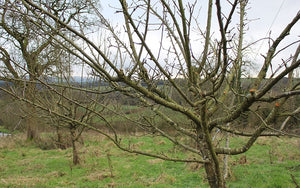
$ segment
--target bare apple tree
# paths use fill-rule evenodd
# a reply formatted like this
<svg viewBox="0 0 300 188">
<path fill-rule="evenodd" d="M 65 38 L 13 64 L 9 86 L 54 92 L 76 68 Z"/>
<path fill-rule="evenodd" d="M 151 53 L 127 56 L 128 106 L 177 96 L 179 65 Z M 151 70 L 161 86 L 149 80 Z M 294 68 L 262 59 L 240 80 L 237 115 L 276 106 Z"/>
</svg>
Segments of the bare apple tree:
<svg viewBox="0 0 300 188">
<path fill-rule="evenodd" d="M 102 28 L 106 30 L 107 39 L 100 41 L 95 41 L 95 35 L 91 35 L 88 28 L 82 29 L 79 23 L 71 24 L 63 18 L 59 17 L 49 10 L 32 1 L 22 0 L 23 4 L 32 14 L 31 22 L 41 29 L 52 32 L 45 33 L 49 38 L 57 43 L 90 67 L 92 73 L 105 81 L 104 90 L 112 91 L 139 100 L 139 104 L 153 112 L 137 119 L 132 119 L 121 112 L 115 111 L 108 106 L 104 108 L 132 121 L 132 126 L 137 126 L 154 134 L 165 138 L 191 155 L 186 158 L 172 154 L 159 152 L 149 152 L 137 149 L 129 145 L 121 139 L 114 127 L 97 109 L 90 109 L 88 105 L 81 104 L 61 93 L 48 83 L 38 80 L 49 88 L 48 89 L 67 100 L 101 117 L 110 132 L 86 122 L 81 122 L 35 101 L 25 98 L 4 88 L 1 89 L 7 92 L 19 99 L 66 120 L 94 130 L 104 135 L 114 142 L 120 149 L 130 152 L 173 161 L 204 163 L 208 182 L 211 187 L 225 187 L 224 174 L 221 169 L 222 161 L 219 155 L 237 155 L 247 152 L 260 136 L 281 136 L 287 134 L 274 125 L 282 110 L 285 103 L 293 97 L 300 94 L 299 80 L 293 78 L 293 72 L 300 64 L 299 56 L 300 46 L 296 40 L 282 49 L 277 48 L 281 44 L 300 18 L 300 13 L 287 23 L 278 37 L 274 39 L 269 39 L 270 45 L 259 70 L 246 86 L 241 82 L 245 77 L 244 70 L 247 66 L 247 60 L 244 55 L 248 45 L 244 44 L 246 0 L 235 0 L 223 2 L 216 0 L 214 5 L 212 0 L 207 1 L 206 22 L 204 29 L 197 17 L 197 2 L 187 3 L 181 0 L 175 1 L 158 0 L 154 1 L 130 1 L 120 0 L 116 15 L 122 15 L 121 27 L 115 26 L 99 12 L 96 6 L 91 7 L 97 16 Z M 215 135 L 216 131 L 248 138 L 240 147 L 234 148 L 221 145 Z M 296 45 L 298 46 L 291 58 L 282 57 L 281 65 L 274 71 L 270 69 L 275 64 L 274 57 L 282 55 L 284 50 Z M 255 116 L 259 121 L 258 125 L 248 132 L 241 130 L 240 122 L 249 116 Z M 272 90 L 284 77 L 288 77 L 288 83 L 282 91 L 271 95 Z M 69 36 L 56 28 L 57 26 L 81 39 L 75 43 Z M 265 116 L 259 107 L 265 103 L 273 107 Z M 103 94 L 103 89 L 95 90 L 71 87 L 96 94 Z M 167 129 L 156 124 L 154 118 L 160 118 L 168 125 Z M 181 115 L 185 120 L 184 124 L 174 120 L 174 114 Z M 213 29 L 213 23 L 217 23 L 218 33 Z M 108 44 L 105 48 L 98 44 L 104 41 Z M 298 109 L 292 109 L 290 115 L 298 113 Z M 189 143 L 182 138 L 189 137 Z M 239 21 L 235 26 L 234 17 Z M 169 109 L 174 113 L 166 113 Z M 266 75 L 271 70 L 270 77 Z M 212 19 L 215 13 L 216 20 Z M 99 107 L 104 105 L 98 102 Z M 225 12 L 223 7 L 227 7 Z"/>
<path fill-rule="evenodd" d="M 60 54 L 53 41 L 53 36 L 57 35 L 57 32 L 65 32 L 62 27 L 55 22 L 48 20 L 56 30 L 47 30 L 47 27 L 40 28 L 43 24 L 41 21 L 38 26 L 31 21 L 33 20 L 37 21 L 35 17 L 27 7 L 22 5 L 23 3 L 17 0 L 1 0 L 0 11 L 1 20 L 0 23 L 1 48 L 0 46 L 1 59 L 3 63 L 1 78 L 15 83 L 24 89 L 24 96 L 29 100 L 34 101 L 37 87 L 32 81 L 43 76 L 52 74 L 55 66 L 55 57 Z M 71 2 L 47 1 L 33 1 L 46 9 L 51 10 L 53 14 L 64 20 L 66 23 L 70 24 L 75 16 L 79 19 L 79 15 L 88 13 L 88 8 L 85 1 L 78 1 Z M 38 137 L 38 126 L 36 110 L 33 106 L 29 105 L 27 110 L 28 114 L 22 116 L 26 117 L 27 139 L 34 140 Z M 23 79 L 30 81 L 28 82 L 22 82 Z M 37 11 L 35 14 L 39 14 Z M 18 62 L 17 64 L 13 62 Z"/>
</svg>

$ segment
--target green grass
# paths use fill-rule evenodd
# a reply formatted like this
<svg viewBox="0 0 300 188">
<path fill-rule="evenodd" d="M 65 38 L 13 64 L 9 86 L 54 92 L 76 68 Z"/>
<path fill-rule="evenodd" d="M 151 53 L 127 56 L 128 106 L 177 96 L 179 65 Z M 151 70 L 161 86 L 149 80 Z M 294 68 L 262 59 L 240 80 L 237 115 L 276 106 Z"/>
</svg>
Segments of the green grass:
<svg viewBox="0 0 300 188">
<path fill-rule="evenodd" d="M 12 134 L 13 133 L 14 134 L 19 132 L 17 131 L 11 131 L 2 126 L 0 126 L 0 132 L 3 133 Z"/>
<path fill-rule="evenodd" d="M 194 168 L 193 164 L 178 163 L 165 161 L 144 156 L 126 153 L 121 151 L 105 138 L 93 133 L 91 134 L 85 134 L 85 145 L 80 148 L 80 152 L 81 164 L 77 166 L 72 166 L 72 151 L 70 148 L 65 150 L 56 149 L 50 150 L 42 150 L 31 143 L 24 142 L 22 137 L 18 138 L 10 137 L 0 139 L 0 187 L 130 187 L 134 188 L 147 187 L 161 188 L 176 187 L 208 187 L 203 167 L 198 168 Z M 262 138 L 246 154 L 230 157 L 230 176 L 227 182 L 228 187 L 295 187 L 290 174 L 292 174 L 300 184 L 300 162 L 299 139 L 285 138 Z M 144 150 L 160 152 L 174 152 L 174 146 L 166 140 L 161 138 L 154 138 L 149 136 L 124 138 L 124 143 L 129 142 L 136 148 Z M 235 146 L 245 141 L 240 138 L 235 138 L 231 143 Z M 172 154 L 183 158 L 186 154 L 177 150 Z M 108 163 L 108 154 L 109 154 L 112 166 L 112 175 Z M 240 158 L 246 156 L 246 162 L 240 164 Z"/>
<path fill-rule="evenodd" d="M 243 164 L 232 165 L 231 169 L 233 173 L 232 181 L 228 182 L 229 187 L 271 187 L 269 188 L 278 187 L 295 187 L 295 185 L 292 181 L 291 174 L 294 175 L 298 183 L 300 183 L 300 152 L 299 148 L 300 144 L 299 139 L 283 138 L 265 138 L 263 137 L 258 140 L 252 148 L 245 154 L 242 156 L 246 156 L 247 162 Z M 241 155 L 231 157 L 231 163 L 238 163 Z M 234 141 L 238 141 L 238 139 Z"/>
</svg>

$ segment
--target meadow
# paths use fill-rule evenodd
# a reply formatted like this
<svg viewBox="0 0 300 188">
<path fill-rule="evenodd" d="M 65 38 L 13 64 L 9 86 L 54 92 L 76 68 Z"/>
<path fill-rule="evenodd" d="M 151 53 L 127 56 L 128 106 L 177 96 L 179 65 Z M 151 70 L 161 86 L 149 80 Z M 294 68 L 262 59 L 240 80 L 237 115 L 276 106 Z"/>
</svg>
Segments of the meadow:
<svg viewBox="0 0 300 188">
<path fill-rule="evenodd" d="M 12 136 L 0 138 L 0 187 L 130 187 L 134 188 L 147 187 L 208 187 L 204 170 L 201 164 L 171 162 L 153 158 L 124 152 L 118 149 L 106 138 L 96 133 L 89 131 L 83 135 L 84 144 L 79 148 L 81 161 L 80 165 L 74 166 L 72 163 L 72 148 L 64 150 L 58 149 L 43 150 L 35 144 L 31 142 L 25 142 L 25 135 L 21 133 Z M 300 183 L 300 139 L 284 137 L 280 138 L 274 137 L 271 138 L 261 137 L 249 151 L 242 155 L 230 156 L 229 161 L 230 165 L 229 176 L 227 183 L 227 187 L 296 187 L 295 182 Z M 139 136 L 128 136 L 134 147 L 150 151 L 158 148 L 180 156 L 186 154 L 163 138 L 159 137 L 153 137 L 149 135 L 141 135 Z M 232 146 L 237 145 L 243 141 L 243 138 L 235 137 L 231 142 Z"/>
</svg>

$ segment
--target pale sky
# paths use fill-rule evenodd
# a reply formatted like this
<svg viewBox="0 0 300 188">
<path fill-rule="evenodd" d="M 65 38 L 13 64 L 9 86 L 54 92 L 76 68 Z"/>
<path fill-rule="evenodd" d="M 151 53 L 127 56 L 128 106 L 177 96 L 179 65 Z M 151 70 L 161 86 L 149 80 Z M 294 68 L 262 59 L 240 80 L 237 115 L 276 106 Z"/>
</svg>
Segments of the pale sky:
<svg viewBox="0 0 300 188">
<path fill-rule="evenodd" d="M 294 16 L 300 11 L 300 0 L 249 0 L 249 4 L 248 7 L 250 8 L 247 12 L 247 17 L 253 21 L 249 24 L 250 29 L 247 34 L 253 35 L 258 38 L 264 37 L 268 32 L 270 28 L 273 34 L 279 34 L 279 30 L 285 26 L 287 22 L 291 21 Z M 105 15 L 111 20 L 116 23 L 122 18 L 119 14 L 115 14 L 115 11 L 109 7 L 119 7 L 119 0 L 109 0 L 111 1 L 101 2 L 102 10 L 101 12 Z M 207 0 L 198 0 L 198 4 L 202 7 L 200 12 L 206 13 Z M 293 32 L 300 34 L 300 23 L 298 23 L 297 30 L 295 28 Z"/>
<path fill-rule="evenodd" d="M 269 36 L 269 32 L 271 31 L 271 38 L 275 39 L 275 38 L 279 36 L 281 32 L 288 23 L 292 21 L 293 17 L 296 16 L 297 12 L 300 11 L 300 0 L 249 0 L 250 4 L 250 10 L 248 10 L 248 17 L 251 19 L 258 19 L 253 21 L 249 25 L 249 31 L 246 32 L 250 40 L 254 41 L 264 37 Z M 265 55 L 267 51 L 268 47 L 268 41 L 265 40 L 255 46 L 257 50 L 253 60 L 254 61 L 261 65 L 264 59 L 260 54 Z M 285 45 L 291 42 L 296 40 L 300 40 L 300 22 L 298 21 L 291 31 L 289 36 L 287 36 L 283 43 L 277 48 L 280 49 Z M 292 47 L 287 50 L 283 53 L 278 55 L 273 62 L 274 68 L 276 68 L 276 65 L 280 63 L 282 58 L 287 58 L 295 52 L 297 45 L 293 45 Z"/>
<path fill-rule="evenodd" d="M 300 9 L 300 0 L 250 0 L 250 7 L 252 7 L 248 12 L 248 17 L 251 19 L 258 19 L 251 22 L 250 25 L 250 29 L 247 33 L 252 37 L 257 39 L 267 36 L 270 30 L 272 38 L 277 37 L 286 25 L 290 22 Z M 290 39 L 294 39 L 296 38 L 300 39 L 300 23 L 298 22 L 294 27 L 288 37 Z"/>
<path fill-rule="evenodd" d="M 275 39 L 289 22 L 290 22 L 300 9 L 300 0 L 249 0 L 249 3 L 247 13 L 247 18 L 252 21 L 246 26 L 249 28 L 246 32 L 245 42 L 252 42 L 267 36 L 269 36 L 271 30 L 271 38 Z M 115 24 L 119 23 L 123 21 L 123 17 L 119 14 L 115 14 L 115 9 L 110 7 L 120 7 L 118 0 L 102 1 L 101 4 L 102 8 L 101 12 L 103 15 Z M 263 59 L 261 54 L 265 55 L 267 51 L 268 47 L 268 41 L 264 40 L 253 47 L 252 61 L 254 61 L 259 65 L 263 63 Z M 291 32 L 289 36 L 287 36 L 284 45 L 296 40 L 300 40 L 300 22 L 298 22 Z M 197 4 L 200 11 L 199 17 L 202 19 L 200 23 L 205 23 L 206 18 L 205 17 L 207 10 L 207 0 L 198 0 Z M 296 44 L 292 47 L 288 49 L 282 56 L 278 56 L 278 63 L 280 63 L 282 57 L 286 57 L 292 54 L 296 48 Z M 150 41 L 156 46 L 155 42 L 159 41 L 160 35 L 157 36 L 152 36 L 153 40 Z M 283 45 L 278 47 L 281 48 Z M 203 24 L 203 29 L 205 26 Z M 223 9 L 226 11 L 226 8 Z"/>
</svg>

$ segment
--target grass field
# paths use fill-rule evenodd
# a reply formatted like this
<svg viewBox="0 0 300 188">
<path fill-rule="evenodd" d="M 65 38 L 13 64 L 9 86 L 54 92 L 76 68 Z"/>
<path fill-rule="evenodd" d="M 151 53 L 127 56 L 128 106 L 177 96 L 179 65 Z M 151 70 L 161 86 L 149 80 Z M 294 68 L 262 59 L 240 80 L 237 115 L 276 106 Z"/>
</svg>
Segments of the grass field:
<svg viewBox="0 0 300 188">
<path fill-rule="evenodd" d="M 134 187 L 138 188 L 143 187 L 208 187 L 203 168 L 197 164 L 175 163 L 133 154 L 126 153 L 119 150 L 110 142 L 105 138 L 94 133 L 84 133 L 85 144 L 80 149 L 81 164 L 77 166 L 72 166 L 72 152 L 71 148 L 64 150 L 57 149 L 47 150 L 42 150 L 33 144 L 28 142 L 24 142 L 24 135 L 20 134 L 13 137 L 5 137 L 0 138 L 0 187 Z M 260 138 L 251 150 L 242 155 L 234 156 L 230 157 L 230 176 L 227 182 L 228 187 L 295 187 L 291 175 L 294 176 L 296 181 L 300 184 L 300 140 L 293 138 Z M 173 145 L 161 138 L 156 138 L 149 136 L 144 136 L 137 140 L 135 136 L 131 138 L 134 147 L 146 150 L 154 150 L 155 146 L 159 149 L 163 149 L 183 156 L 186 154 L 179 150 L 175 150 Z M 243 141 L 241 138 L 235 138 L 231 143 L 233 147 Z"/>
</svg>

